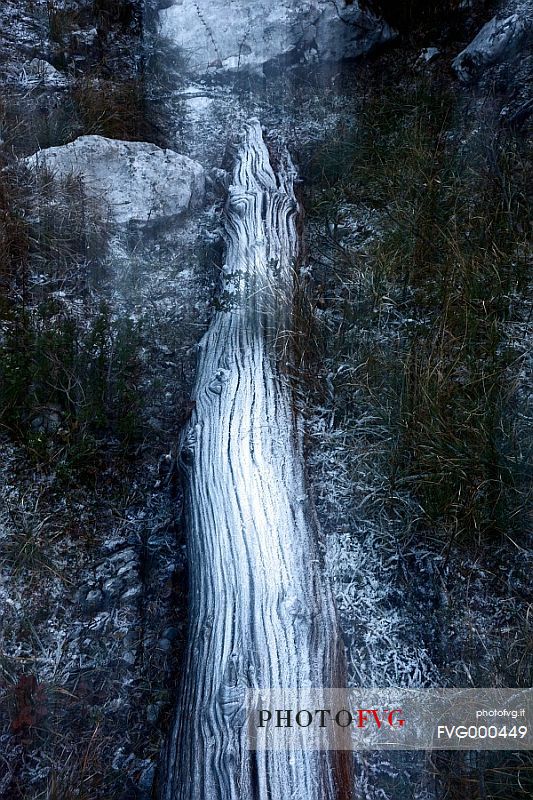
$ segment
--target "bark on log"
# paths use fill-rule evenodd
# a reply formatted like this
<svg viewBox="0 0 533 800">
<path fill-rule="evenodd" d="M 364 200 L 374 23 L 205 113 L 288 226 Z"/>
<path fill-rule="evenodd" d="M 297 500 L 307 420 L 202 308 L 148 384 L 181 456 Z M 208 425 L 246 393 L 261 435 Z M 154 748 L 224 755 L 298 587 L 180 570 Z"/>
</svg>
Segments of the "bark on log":
<svg viewBox="0 0 533 800">
<path fill-rule="evenodd" d="M 317 545 L 317 528 L 306 490 L 300 434 L 287 383 L 275 364 L 274 341 L 277 332 L 288 324 L 298 239 L 296 229 L 297 204 L 293 189 L 294 170 L 288 156 L 275 176 L 258 121 L 253 120 L 248 126 L 237 157 L 226 213 L 227 252 L 221 308 L 201 344 L 192 415 L 184 436 L 181 459 L 188 486 L 186 500 L 190 580 L 189 639 L 182 686 L 167 756 L 162 799 L 172 800 L 331 800 L 350 795 L 334 753 L 294 752 L 249 752 L 239 713 L 244 688 L 342 686 L 342 656 L 332 596 L 321 575 Z"/>
</svg>

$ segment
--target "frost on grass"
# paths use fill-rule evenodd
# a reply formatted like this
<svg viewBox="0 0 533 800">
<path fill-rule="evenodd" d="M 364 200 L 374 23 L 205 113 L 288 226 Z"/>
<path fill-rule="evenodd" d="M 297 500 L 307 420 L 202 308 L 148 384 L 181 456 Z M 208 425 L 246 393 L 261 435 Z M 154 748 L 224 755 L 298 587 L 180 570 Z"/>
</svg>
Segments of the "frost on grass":
<svg viewBox="0 0 533 800">
<path fill-rule="evenodd" d="M 405 517 L 391 516 L 387 509 L 391 499 L 383 475 L 380 471 L 381 443 L 388 435 L 371 413 L 362 413 L 356 430 L 328 430 L 325 424 L 330 416 L 315 416 L 311 421 L 311 440 L 313 444 L 309 459 L 319 512 L 326 532 L 326 567 L 333 584 L 348 653 L 349 684 L 353 686 L 391 686 L 422 687 L 438 683 L 438 672 L 434 663 L 432 636 L 434 625 L 430 612 L 424 619 L 433 602 L 431 580 L 435 553 L 422 547 L 406 549 Z M 412 513 L 416 513 L 414 503 L 406 498 Z M 416 572 L 412 572 L 414 560 Z"/>
</svg>

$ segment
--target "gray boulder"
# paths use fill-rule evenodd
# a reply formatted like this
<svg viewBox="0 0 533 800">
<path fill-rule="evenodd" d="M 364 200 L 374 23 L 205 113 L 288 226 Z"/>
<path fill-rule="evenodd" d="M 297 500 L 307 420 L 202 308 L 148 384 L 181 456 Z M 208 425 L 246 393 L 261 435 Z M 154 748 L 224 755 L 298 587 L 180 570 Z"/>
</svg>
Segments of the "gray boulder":
<svg viewBox="0 0 533 800">
<path fill-rule="evenodd" d="M 86 194 L 108 207 L 111 221 L 122 224 L 132 221 L 143 223 L 153 223 L 176 216 L 202 203 L 205 191 L 205 176 L 203 167 L 196 161 L 170 150 L 162 149 L 152 144 L 141 142 L 127 142 L 94 135 L 80 137 L 66 145 L 42 150 L 23 160 L 30 168 L 61 180 L 80 176 Z"/>
<path fill-rule="evenodd" d="M 54 66 L 42 59 L 34 58 L 22 67 L 20 74 L 20 81 L 23 85 L 30 86 L 36 86 L 40 85 L 47 88 L 65 88 L 69 83 L 68 79 L 64 74 L 53 67 Z"/>
<path fill-rule="evenodd" d="M 175 0 L 174 4 L 159 13 L 161 34 L 180 47 L 190 73 L 198 73 L 220 70 L 259 69 L 265 64 L 278 60 L 289 62 L 316 59 L 332 61 L 356 57 L 366 52 L 376 45 L 392 38 L 395 34 L 387 24 L 369 12 L 362 11 L 356 3 L 346 6 L 342 0 L 253 0 Z"/>
<path fill-rule="evenodd" d="M 496 16 L 483 26 L 472 42 L 453 60 L 452 65 L 461 81 L 468 82 L 482 73 L 484 69 L 505 59 L 514 54 L 520 48 L 531 29 L 531 23 L 527 16 L 519 13 L 515 13 L 504 18 Z"/>
</svg>

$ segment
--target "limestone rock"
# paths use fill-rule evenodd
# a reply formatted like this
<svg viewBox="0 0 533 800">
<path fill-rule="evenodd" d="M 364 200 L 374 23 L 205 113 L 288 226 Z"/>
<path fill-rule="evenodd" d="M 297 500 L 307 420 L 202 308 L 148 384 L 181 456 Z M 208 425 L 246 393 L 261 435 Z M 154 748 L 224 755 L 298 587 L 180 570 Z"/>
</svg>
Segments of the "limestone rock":
<svg viewBox="0 0 533 800">
<path fill-rule="evenodd" d="M 20 80 L 23 85 L 32 86 L 42 86 L 46 88 L 65 88 L 68 84 L 68 78 L 51 64 L 43 59 L 34 58 L 23 66 L 20 75 Z"/>
<path fill-rule="evenodd" d="M 161 34 L 180 47 L 189 70 L 194 73 L 219 70 L 256 69 L 272 61 L 297 62 L 315 58 L 325 61 L 333 61 L 360 56 L 377 44 L 392 39 L 395 33 L 385 22 L 372 14 L 361 10 L 357 3 L 347 6 L 340 0 L 303 0 L 297 3 L 292 0 L 234 0 L 175 0 L 174 4 L 159 13 Z"/>
<path fill-rule="evenodd" d="M 24 160 L 31 169 L 44 170 L 54 177 L 63 180 L 76 175 L 81 177 L 86 193 L 108 206 L 111 220 L 122 224 L 132 221 L 144 223 L 150 223 L 177 216 L 203 202 L 205 188 L 205 176 L 203 167 L 196 161 L 170 150 L 165 150 L 146 142 L 128 142 L 93 135 L 80 137 L 68 144 L 39 151 Z"/>
<path fill-rule="evenodd" d="M 517 12 L 504 18 L 496 16 L 483 26 L 471 43 L 453 60 L 452 65 L 461 81 L 466 82 L 476 77 L 486 68 L 502 60 L 515 52 L 522 44 L 527 34 L 531 32 L 531 24 L 526 16 Z"/>
</svg>

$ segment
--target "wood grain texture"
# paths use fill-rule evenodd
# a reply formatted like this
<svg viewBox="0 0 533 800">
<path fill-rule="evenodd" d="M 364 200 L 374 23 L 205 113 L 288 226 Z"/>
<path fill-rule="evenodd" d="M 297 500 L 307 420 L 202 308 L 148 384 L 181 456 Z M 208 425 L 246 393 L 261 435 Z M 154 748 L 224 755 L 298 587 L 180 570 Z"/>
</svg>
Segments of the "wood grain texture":
<svg viewBox="0 0 533 800">
<path fill-rule="evenodd" d="M 293 189 L 294 170 L 287 156 L 275 175 L 258 121 L 254 120 L 248 125 L 237 158 L 226 210 L 227 249 L 221 306 L 201 344 L 194 398 L 196 404 L 183 438 L 181 460 L 187 483 L 187 527 L 190 576 L 190 618 L 188 648 L 177 711 L 168 750 L 161 797 L 165 800 L 329 800 L 347 796 L 334 754 L 306 752 L 248 752 L 241 714 L 243 691 L 249 687 L 301 687 L 338 686 L 343 663 L 332 596 L 321 575 L 317 545 L 317 530 L 305 483 L 300 433 L 287 382 L 276 366 L 274 341 L 277 332 L 289 322 L 294 265 L 298 249 L 296 226 L 297 204 Z"/>
</svg>

